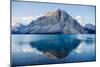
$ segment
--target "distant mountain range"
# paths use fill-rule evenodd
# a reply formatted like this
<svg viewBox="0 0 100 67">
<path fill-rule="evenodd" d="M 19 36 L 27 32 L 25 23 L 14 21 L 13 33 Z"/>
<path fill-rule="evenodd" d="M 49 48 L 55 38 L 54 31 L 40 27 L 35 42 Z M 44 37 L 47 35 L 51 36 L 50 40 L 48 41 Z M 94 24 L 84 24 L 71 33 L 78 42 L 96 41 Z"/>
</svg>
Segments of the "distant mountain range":
<svg viewBox="0 0 100 67">
<path fill-rule="evenodd" d="M 95 34 L 95 26 L 91 24 L 86 24 L 84 27 L 80 25 L 78 21 L 72 18 L 68 13 L 63 10 L 59 9 L 56 10 L 51 12 L 49 12 L 45 13 L 45 15 L 40 17 L 36 20 L 35 21 L 33 20 L 29 25 L 25 26 L 21 24 L 20 25 L 16 27 L 12 27 L 12 34 L 59 34 L 57 33 L 64 34 Z"/>
<path fill-rule="evenodd" d="M 90 24 L 86 24 L 84 27 L 84 29 L 86 30 L 86 34 L 87 33 L 95 34 L 96 33 L 96 29 L 95 25 Z"/>
</svg>

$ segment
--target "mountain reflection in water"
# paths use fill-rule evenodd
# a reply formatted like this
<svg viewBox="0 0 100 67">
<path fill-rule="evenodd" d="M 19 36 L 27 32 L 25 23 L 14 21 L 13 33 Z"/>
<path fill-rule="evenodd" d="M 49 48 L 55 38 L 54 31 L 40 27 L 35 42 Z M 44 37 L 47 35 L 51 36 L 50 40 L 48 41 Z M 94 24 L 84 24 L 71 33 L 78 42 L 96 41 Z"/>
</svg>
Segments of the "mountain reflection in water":
<svg viewBox="0 0 100 67">
<path fill-rule="evenodd" d="M 86 34 L 82 35 L 84 34 L 79 35 L 71 34 L 67 35 L 65 34 L 63 35 L 12 35 L 12 58 L 11 56 L 12 64 L 13 66 L 28 65 L 46 64 L 63 63 L 71 62 L 88 61 L 94 61 L 96 59 L 95 48 L 95 35 Z"/>
<path fill-rule="evenodd" d="M 51 39 L 41 40 L 36 42 L 32 42 L 30 43 L 33 48 L 35 47 L 36 48 L 40 51 L 41 51 L 46 55 L 53 58 L 58 58 L 59 59 L 63 58 L 68 55 L 69 55 L 69 53 L 79 45 L 80 41 L 79 39 L 66 38 L 62 37 L 58 37 L 58 39 Z"/>
</svg>

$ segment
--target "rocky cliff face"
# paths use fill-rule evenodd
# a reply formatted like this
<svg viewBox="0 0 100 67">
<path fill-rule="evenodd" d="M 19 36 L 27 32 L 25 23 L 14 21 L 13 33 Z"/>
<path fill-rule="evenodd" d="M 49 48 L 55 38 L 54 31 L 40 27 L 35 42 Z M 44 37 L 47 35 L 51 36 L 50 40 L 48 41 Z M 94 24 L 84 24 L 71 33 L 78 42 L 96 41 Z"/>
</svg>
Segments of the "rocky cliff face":
<svg viewBox="0 0 100 67">
<path fill-rule="evenodd" d="M 20 32 L 24 34 L 54 34 L 58 33 L 67 34 L 84 34 L 85 32 L 84 28 L 74 19 L 66 12 L 63 10 L 59 9 L 57 10 L 50 12 L 52 13 L 48 12 L 50 13 L 44 16 L 42 16 L 35 21 L 31 22 L 29 25 L 24 28 L 22 29 L 24 30 L 19 30 L 19 35 L 20 33 Z M 13 29 L 12 33 L 14 31 Z M 21 32 L 22 31 L 24 32 Z"/>
</svg>

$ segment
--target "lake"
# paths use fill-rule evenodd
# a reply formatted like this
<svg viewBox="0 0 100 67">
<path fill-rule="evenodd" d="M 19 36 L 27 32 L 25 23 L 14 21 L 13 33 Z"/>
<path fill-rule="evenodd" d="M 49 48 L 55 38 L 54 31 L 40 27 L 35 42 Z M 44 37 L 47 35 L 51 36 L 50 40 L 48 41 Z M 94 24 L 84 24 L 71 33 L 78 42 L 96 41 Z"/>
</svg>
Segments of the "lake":
<svg viewBox="0 0 100 67">
<path fill-rule="evenodd" d="M 61 34 L 57 35 L 59 34 L 52 35 L 54 34 L 48 35 L 49 34 L 42 35 L 44 34 L 38 35 L 28 35 L 24 34 L 26 35 L 12 35 L 11 44 L 11 48 L 12 46 L 11 51 L 12 49 L 11 54 L 11 62 L 12 60 L 11 64 L 14 66 L 26 65 L 30 65 L 47 64 L 64 63 L 80 62 L 87 61 L 95 61 L 96 59 L 96 55 L 95 34 Z"/>
</svg>

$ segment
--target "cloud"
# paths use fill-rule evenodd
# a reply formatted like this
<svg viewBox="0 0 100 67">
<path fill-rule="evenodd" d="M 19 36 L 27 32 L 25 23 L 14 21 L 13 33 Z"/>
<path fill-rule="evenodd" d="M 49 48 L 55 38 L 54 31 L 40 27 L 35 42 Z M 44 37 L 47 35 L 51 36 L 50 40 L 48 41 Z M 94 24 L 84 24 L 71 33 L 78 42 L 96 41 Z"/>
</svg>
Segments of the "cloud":
<svg viewBox="0 0 100 67">
<path fill-rule="evenodd" d="M 32 21 L 36 19 L 35 17 L 31 16 L 24 16 L 26 17 L 22 17 L 20 21 L 22 21 L 20 23 L 24 24 L 22 25 L 27 25 L 31 23 Z"/>
<path fill-rule="evenodd" d="M 17 44 L 13 43 L 12 44 L 12 52 L 21 52 L 21 48 L 19 44 L 15 43 Z"/>
<path fill-rule="evenodd" d="M 76 16 L 75 18 L 82 26 L 84 23 L 84 18 L 81 16 Z"/>
<path fill-rule="evenodd" d="M 21 52 L 31 52 L 39 55 L 43 53 L 42 52 L 38 50 L 37 49 L 32 47 L 28 44 L 24 44 L 20 46 L 21 48 Z"/>
<path fill-rule="evenodd" d="M 75 52 L 76 50 L 76 53 L 80 54 L 82 51 L 82 49 L 84 45 L 82 44 L 81 44 L 76 48 Z"/>
<path fill-rule="evenodd" d="M 21 47 L 21 51 L 24 52 L 33 52 L 34 50 L 29 44 L 25 44 L 20 46 Z"/>
<path fill-rule="evenodd" d="M 33 16 L 26 16 L 21 19 L 28 22 L 31 22 L 32 20 L 35 20 L 41 16 L 34 16 L 34 17 Z M 41 15 L 42 16 L 42 15 Z"/>
<path fill-rule="evenodd" d="M 35 54 L 42 55 L 43 53 L 35 48 L 32 47 L 28 44 L 27 43 L 22 45 L 18 44 L 16 44 L 12 43 L 12 52 L 25 52 L 23 53 L 27 52 L 31 52 Z"/>
<path fill-rule="evenodd" d="M 24 25 L 28 25 L 29 24 L 34 20 L 35 20 L 41 16 L 33 16 L 35 17 L 31 16 L 25 16 L 23 17 L 13 17 L 12 20 L 12 26 L 18 26 L 19 24 L 20 23 Z"/>
<path fill-rule="evenodd" d="M 12 47 L 12 51 L 15 52 L 34 52 L 34 49 L 28 44 L 24 44 L 22 45 L 18 44 L 14 44 L 13 42 Z"/>
<path fill-rule="evenodd" d="M 30 16 L 26 16 L 21 19 L 28 22 L 29 22 L 35 19 L 35 17 Z"/>
<path fill-rule="evenodd" d="M 12 26 L 16 26 L 14 25 L 18 26 L 20 21 L 20 18 L 18 17 L 13 17 L 12 20 Z"/>
</svg>

